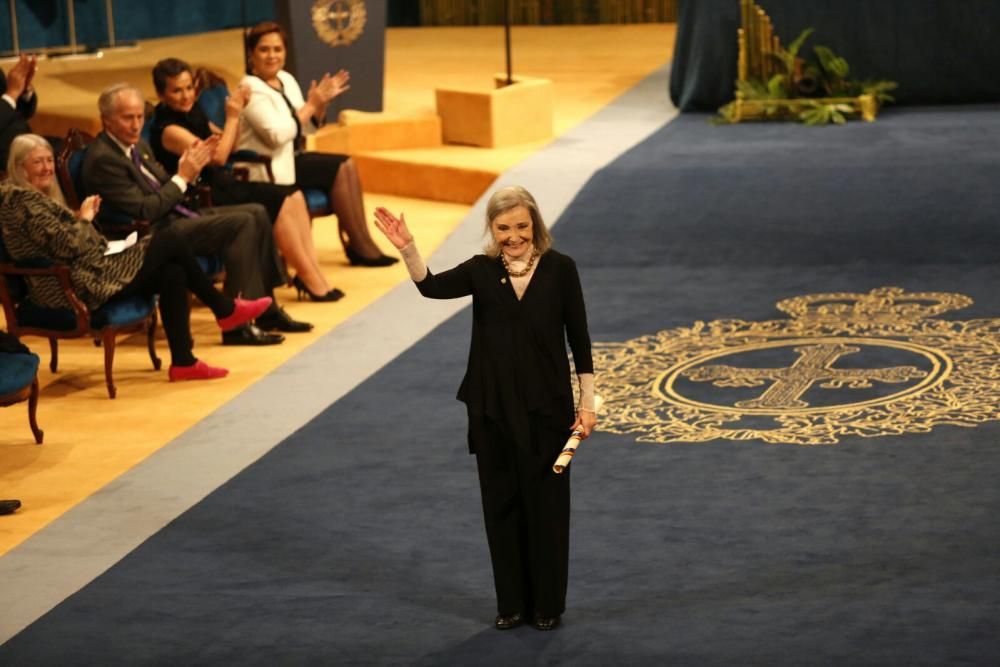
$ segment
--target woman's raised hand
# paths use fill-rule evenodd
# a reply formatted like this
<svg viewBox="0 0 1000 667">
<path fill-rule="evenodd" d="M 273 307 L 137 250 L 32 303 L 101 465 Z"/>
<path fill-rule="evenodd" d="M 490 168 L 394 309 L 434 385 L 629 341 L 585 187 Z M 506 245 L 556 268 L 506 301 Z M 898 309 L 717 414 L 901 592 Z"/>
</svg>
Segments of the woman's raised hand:
<svg viewBox="0 0 1000 667">
<path fill-rule="evenodd" d="M 92 222 L 98 213 L 100 207 L 101 199 L 99 195 L 91 195 L 84 199 L 81 205 L 79 217 L 89 222 Z"/>
<path fill-rule="evenodd" d="M 413 242 L 413 237 L 406 225 L 405 220 L 405 216 L 401 213 L 398 218 L 387 209 L 383 207 L 378 207 L 375 211 L 375 225 L 397 249 L 402 249 Z"/>
<path fill-rule="evenodd" d="M 225 105 L 225 111 L 227 118 L 238 118 L 249 100 L 250 90 L 248 86 L 244 85 L 240 85 L 227 97 Z"/>
<path fill-rule="evenodd" d="M 333 75 L 326 73 L 319 82 L 313 81 L 310 86 L 307 96 L 308 100 L 317 108 L 325 107 L 332 99 L 349 89 L 349 73 L 345 70 L 341 70 Z"/>
</svg>

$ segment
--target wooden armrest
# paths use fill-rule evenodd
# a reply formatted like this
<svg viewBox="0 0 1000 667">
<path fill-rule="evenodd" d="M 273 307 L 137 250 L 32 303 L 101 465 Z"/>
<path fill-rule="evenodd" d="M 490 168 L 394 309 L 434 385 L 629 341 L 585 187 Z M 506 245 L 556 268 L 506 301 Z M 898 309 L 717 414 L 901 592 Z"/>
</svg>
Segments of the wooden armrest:
<svg viewBox="0 0 1000 667">
<path fill-rule="evenodd" d="M 248 168 L 236 166 L 238 163 L 253 164 L 259 164 L 264 166 L 266 171 L 269 182 L 274 183 L 274 178 L 272 166 L 272 158 L 249 150 L 239 150 L 231 153 L 229 163 L 232 167 L 233 173 L 235 177 L 241 180 L 249 180 L 249 172 Z"/>
<path fill-rule="evenodd" d="M 23 264 L 33 260 L 21 260 L 22 267 L 15 263 L 0 263 L 0 277 L 5 275 L 36 276 L 42 276 L 55 277 L 58 281 L 63 293 L 74 313 L 78 330 L 83 333 L 89 330 L 90 313 L 87 307 L 76 294 L 70 280 L 70 270 L 68 266 L 60 264 L 54 264 L 44 267 L 37 267 L 23 266 Z M 6 297 L 8 291 L 4 288 L 4 296 Z M 6 280 L 3 285 L 6 289 Z"/>
</svg>

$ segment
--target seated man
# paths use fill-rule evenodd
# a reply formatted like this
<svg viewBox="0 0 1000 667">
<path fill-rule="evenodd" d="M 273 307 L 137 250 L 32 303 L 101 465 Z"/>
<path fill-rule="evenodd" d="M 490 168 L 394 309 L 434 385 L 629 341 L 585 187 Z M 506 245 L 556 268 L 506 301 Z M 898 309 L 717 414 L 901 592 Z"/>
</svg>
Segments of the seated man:
<svg viewBox="0 0 1000 667">
<path fill-rule="evenodd" d="M 9 147 L 14 138 L 22 134 L 30 133 L 31 129 L 27 122 L 35 113 L 37 106 L 37 97 L 34 93 L 32 82 L 37 66 L 36 57 L 22 54 L 17 62 L 6 75 L 0 69 L 0 90 L 3 100 L 0 104 L 0 165 L 7 165 Z"/>
<path fill-rule="evenodd" d="M 221 256 L 226 270 L 224 292 L 229 296 L 250 299 L 273 295 L 273 287 L 283 284 L 286 277 L 272 241 L 270 223 L 265 208 L 256 204 L 210 208 L 197 212 L 184 205 L 184 192 L 211 158 L 216 141 L 209 140 L 192 147 L 179 161 L 177 175 L 170 176 L 152 157 L 151 149 L 140 137 L 144 119 L 144 103 L 140 90 L 126 84 L 115 84 L 101 93 L 99 105 L 104 130 L 88 150 L 83 167 L 84 190 L 102 197 L 101 217 L 107 219 L 116 213 L 153 222 L 153 233 L 169 227 L 181 235 L 196 254 Z M 231 345 L 257 345 L 280 343 L 284 337 L 249 326 L 223 333 L 223 343 Z M 288 331 L 308 331 L 312 325 L 293 320 L 279 306 L 275 305 L 256 321 L 260 329 Z"/>
</svg>

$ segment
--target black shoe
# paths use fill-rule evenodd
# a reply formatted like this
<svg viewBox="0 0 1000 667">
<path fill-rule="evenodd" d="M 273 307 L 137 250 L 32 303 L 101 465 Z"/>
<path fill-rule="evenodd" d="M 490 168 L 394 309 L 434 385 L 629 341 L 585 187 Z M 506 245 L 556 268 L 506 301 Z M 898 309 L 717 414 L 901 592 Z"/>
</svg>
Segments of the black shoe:
<svg viewBox="0 0 1000 667">
<path fill-rule="evenodd" d="M 560 616 L 546 617 L 535 615 L 533 624 L 536 629 L 542 631 L 549 631 L 557 627 L 560 621 Z"/>
<path fill-rule="evenodd" d="M 330 302 L 340 300 L 345 294 L 341 290 L 334 288 L 325 294 L 319 295 L 312 293 L 299 277 L 295 276 L 293 279 L 293 284 L 296 289 L 298 300 L 301 301 L 304 299 L 304 295 L 308 296 L 309 300 L 319 302 Z"/>
<path fill-rule="evenodd" d="M 4 515 L 12 513 L 21 507 L 21 501 L 12 499 L 10 500 L 0 500 L 0 515 Z"/>
<path fill-rule="evenodd" d="M 376 258 L 366 258 L 362 256 L 349 246 L 345 246 L 345 253 L 351 265 L 355 265 L 367 267 L 380 267 L 389 266 L 399 261 L 398 258 L 385 255 L 380 253 Z"/>
<path fill-rule="evenodd" d="M 254 346 L 278 344 L 284 341 L 284 336 L 277 334 L 264 332 L 254 325 L 245 325 L 233 330 L 222 333 L 223 341 L 223 345 L 241 345 Z"/>
<path fill-rule="evenodd" d="M 499 630 L 506 630 L 514 628 L 521 624 L 522 620 L 521 614 L 518 613 L 510 615 L 497 615 L 495 619 L 495 628 Z"/>
<path fill-rule="evenodd" d="M 256 319 L 255 323 L 258 328 L 264 331 L 280 331 L 290 333 L 307 332 L 313 329 L 313 324 L 294 320 L 281 306 L 273 306 Z"/>
</svg>

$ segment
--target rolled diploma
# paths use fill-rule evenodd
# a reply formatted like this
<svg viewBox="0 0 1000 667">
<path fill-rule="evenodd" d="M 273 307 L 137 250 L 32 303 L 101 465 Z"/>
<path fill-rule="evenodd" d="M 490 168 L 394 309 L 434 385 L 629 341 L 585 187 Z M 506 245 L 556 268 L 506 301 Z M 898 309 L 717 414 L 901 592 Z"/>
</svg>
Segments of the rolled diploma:
<svg viewBox="0 0 1000 667">
<path fill-rule="evenodd" d="M 574 430 L 571 434 L 565 445 L 553 466 L 553 471 L 557 474 L 561 474 L 570 463 L 576 452 L 576 450 L 581 441 L 579 436 L 583 434 L 581 430 Z M 595 412 L 599 411 L 603 402 L 600 396 L 595 396 Z"/>
</svg>

